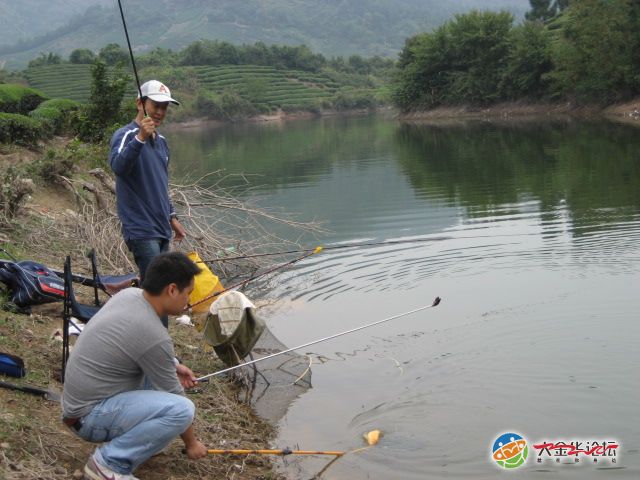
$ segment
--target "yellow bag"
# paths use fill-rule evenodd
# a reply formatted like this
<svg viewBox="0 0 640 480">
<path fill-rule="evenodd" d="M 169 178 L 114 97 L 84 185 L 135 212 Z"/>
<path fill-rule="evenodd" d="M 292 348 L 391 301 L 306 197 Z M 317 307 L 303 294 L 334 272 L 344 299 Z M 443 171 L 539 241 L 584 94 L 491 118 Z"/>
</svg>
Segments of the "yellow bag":
<svg viewBox="0 0 640 480">
<path fill-rule="evenodd" d="M 194 251 L 187 253 L 188 257 L 202 270 L 195 277 L 194 289 L 189 298 L 189 303 L 192 305 L 216 293 L 224 290 L 223 286 L 216 275 L 210 270 L 206 264 L 202 262 L 198 254 Z M 213 296 L 204 302 L 192 307 L 192 312 L 198 313 L 207 312 L 212 302 L 219 297 Z"/>
</svg>

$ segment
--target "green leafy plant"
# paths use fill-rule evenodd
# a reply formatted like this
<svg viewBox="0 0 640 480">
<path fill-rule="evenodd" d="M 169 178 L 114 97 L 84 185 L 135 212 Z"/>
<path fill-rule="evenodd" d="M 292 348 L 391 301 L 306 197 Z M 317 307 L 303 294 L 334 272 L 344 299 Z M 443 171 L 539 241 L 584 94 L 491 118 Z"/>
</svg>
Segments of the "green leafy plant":
<svg viewBox="0 0 640 480">
<path fill-rule="evenodd" d="M 43 93 L 35 89 L 16 84 L 0 84 L 0 112 L 26 114 L 35 108 L 47 98 Z"/>
<path fill-rule="evenodd" d="M 106 66 L 103 62 L 96 62 L 92 68 L 92 80 L 91 93 L 88 104 L 84 106 L 79 110 L 76 120 L 76 125 L 79 136 L 82 140 L 95 142 L 103 140 L 106 129 L 115 123 L 121 122 L 122 118 L 121 104 L 130 79 L 127 75 L 108 76 Z"/>
<path fill-rule="evenodd" d="M 44 136 L 44 131 L 42 121 L 22 115 L 11 113 L 0 113 L 0 142 L 13 143 L 24 146 L 35 146 L 39 140 Z"/>
<path fill-rule="evenodd" d="M 80 104 L 72 100 L 66 99 L 52 99 L 42 103 L 34 110 L 29 114 L 32 118 L 40 120 L 46 133 L 51 134 L 60 134 L 71 129 L 73 115 L 71 115 L 79 109 Z"/>
<path fill-rule="evenodd" d="M 25 197 L 33 192 L 33 182 L 29 179 L 23 178 L 22 173 L 15 166 L 10 166 L 0 173 L 0 177 L 2 180 L 2 184 L 0 187 L 0 224 L 7 224 L 15 217 L 19 210 Z"/>
</svg>

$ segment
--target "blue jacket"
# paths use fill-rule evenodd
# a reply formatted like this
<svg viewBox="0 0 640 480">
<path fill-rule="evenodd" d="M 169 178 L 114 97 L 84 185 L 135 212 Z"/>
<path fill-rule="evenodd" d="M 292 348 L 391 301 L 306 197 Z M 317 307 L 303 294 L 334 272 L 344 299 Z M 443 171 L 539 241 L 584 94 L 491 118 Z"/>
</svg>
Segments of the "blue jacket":
<svg viewBox="0 0 640 480">
<path fill-rule="evenodd" d="M 172 239 L 172 231 L 169 217 L 175 213 L 169 198 L 168 182 L 169 149 L 165 138 L 161 135 L 157 134 L 152 145 L 149 141 L 142 143 L 136 137 L 139 127 L 135 121 L 116 131 L 111 139 L 109 161 L 116 178 L 117 211 L 122 224 L 122 230 L 125 241 L 147 239 Z"/>
</svg>

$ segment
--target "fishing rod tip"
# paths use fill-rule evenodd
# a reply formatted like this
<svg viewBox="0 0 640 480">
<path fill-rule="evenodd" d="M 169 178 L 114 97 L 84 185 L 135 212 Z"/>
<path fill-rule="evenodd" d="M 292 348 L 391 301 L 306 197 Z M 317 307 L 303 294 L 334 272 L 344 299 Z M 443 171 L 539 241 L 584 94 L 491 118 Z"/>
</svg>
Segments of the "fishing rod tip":
<svg viewBox="0 0 640 480">
<path fill-rule="evenodd" d="M 440 304 L 441 300 L 441 298 L 440 297 L 436 297 L 432 305 L 432 307 L 434 307 Z"/>
</svg>

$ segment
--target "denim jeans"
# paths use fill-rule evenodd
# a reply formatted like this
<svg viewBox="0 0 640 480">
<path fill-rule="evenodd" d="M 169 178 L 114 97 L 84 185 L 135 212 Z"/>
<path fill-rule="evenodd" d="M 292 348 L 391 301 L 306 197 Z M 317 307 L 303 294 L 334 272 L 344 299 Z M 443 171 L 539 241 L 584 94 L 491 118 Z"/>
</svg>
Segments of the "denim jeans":
<svg viewBox="0 0 640 480">
<path fill-rule="evenodd" d="M 141 282 L 152 259 L 159 254 L 165 252 L 169 251 L 169 240 L 165 239 L 146 239 L 142 240 L 138 239 L 131 239 L 126 242 L 127 246 L 132 253 L 139 270 Z"/>
<path fill-rule="evenodd" d="M 95 443 L 107 442 L 96 449 L 95 457 L 99 463 L 120 474 L 130 474 L 140 465 L 167 446 L 170 442 L 185 431 L 192 423 L 195 412 L 195 407 L 192 401 L 180 395 L 152 390 L 138 390 L 118 394 L 97 404 L 89 414 L 82 418 L 82 424 L 77 433 L 82 439 Z"/>
<path fill-rule="evenodd" d="M 140 281 L 142 282 L 147 269 L 153 258 L 159 254 L 169 251 L 170 242 L 166 239 L 147 239 L 143 240 L 139 239 L 131 239 L 126 242 L 127 246 L 132 253 L 135 261 L 139 269 Z M 161 320 L 166 329 L 168 327 L 168 316 L 162 316 Z"/>
</svg>

